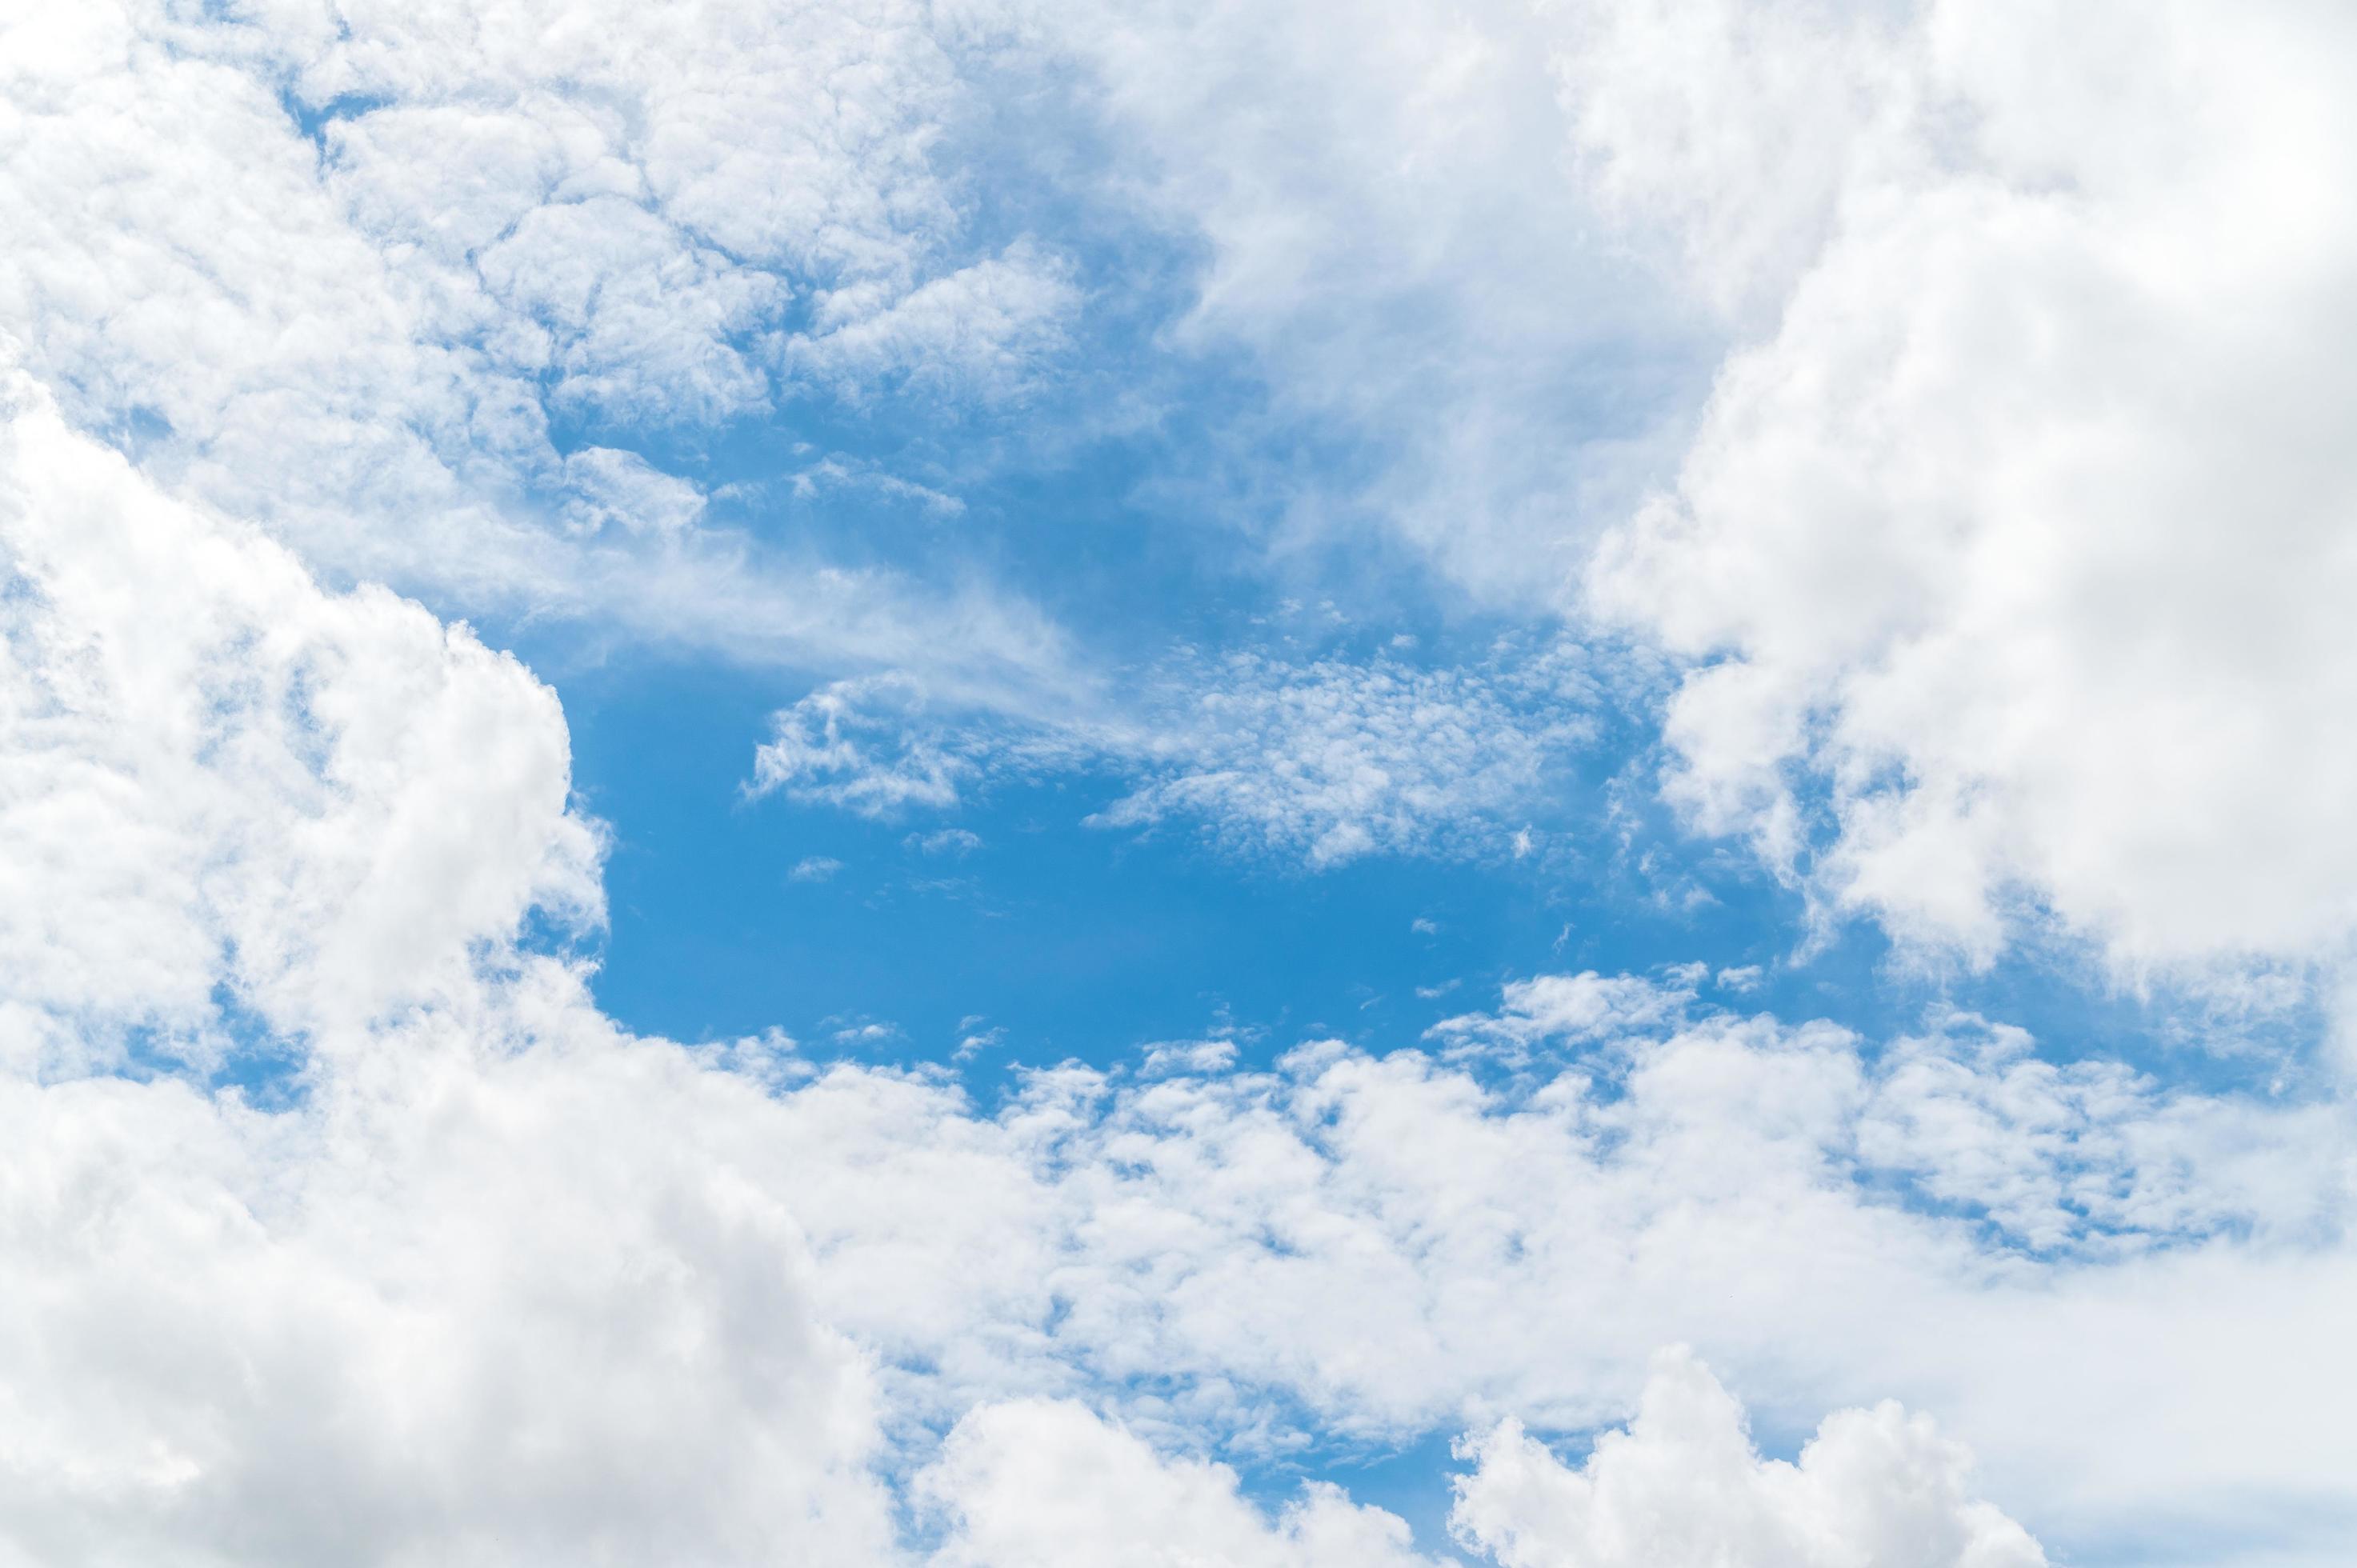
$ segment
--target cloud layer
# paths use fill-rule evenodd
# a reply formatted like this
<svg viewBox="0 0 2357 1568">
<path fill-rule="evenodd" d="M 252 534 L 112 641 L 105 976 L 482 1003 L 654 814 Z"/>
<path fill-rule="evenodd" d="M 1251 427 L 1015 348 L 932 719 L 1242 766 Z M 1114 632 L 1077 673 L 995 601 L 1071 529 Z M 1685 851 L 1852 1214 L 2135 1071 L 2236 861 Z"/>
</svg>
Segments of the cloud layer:
<svg viewBox="0 0 2357 1568">
<path fill-rule="evenodd" d="M 2097 1356 L 2011 1405 L 1971 1348 L 2033 1299 L 2058 1292 L 2101 1318 L 2118 1268 L 2190 1268 L 2201 1310 L 2247 1314 L 2277 1269 L 2343 1270 L 2340 1112 L 2161 1094 L 2115 1071 L 2061 1072 L 1970 1020 L 1869 1061 L 1843 1030 L 1710 1013 L 1678 989 L 1583 976 L 1512 992 L 1502 1013 L 1452 1024 L 1460 1063 L 1310 1044 L 1269 1071 L 1042 1072 L 994 1113 L 938 1076 L 804 1063 L 780 1039 L 695 1051 L 622 1035 L 587 1005 L 577 972 L 520 946 L 522 904 L 552 889 L 584 904 L 597 839 L 565 806 L 563 721 L 522 671 L 388 596 L 324 594 L 273 544 L 164 499 L 23 392 L 11 430 L 12 710 L 49 725 L 61 767 L 16 772 L 11 821 L 108 798 L 205 802 L 228 759 L 283 785 L 236 791 L 250 833 L 195 828 L 208 844 L 299 845 L 297 857 L 221 868 L 210 894 L 113 900 L 153 923 L 152 948 L 308 1030 L 279 1109 L 180 1075 L 112 1077 L 55 1050 L 10 1057 L 3 1337 L 13 1380 L 0 1481 L 20 1554 L 308 1562 L 362 1520 L 377 1561 L 758 1560 L 784 1541 L 822 1561 L 879 1561 L 912 1550 L 891 1524 L 890 1478 L 923 1466 L 949 1562 L 1021 1562 L 1067 1538 L 1152 1562 L 1160 1508 L 1222 1561 L 1409 1560 L 1398 1523 L 1324 1488 L 1265 1516 L 1193 1453 L 1460 1430 L 1501 1411 L 1563 1430 L 1612 1418 L 1662 1336 L 1706 1344 L 1760 1387 L 1894 1377 L 1953 1401 L 2033 1503 L 2129 1508 L 2164 1475 L 2184 1506 L 2229 1509 L 2240 1485 L 2312 1498 L 2320 1444 L 2299 1423 L 2263 1439 L 2190 1390 L 2148 1389 L 2150 1421 L 2220 1421 L 2247 1456 L 2088 1455 L 2034 1484 L 2017 1457 L 2058 1400 L 2115 1395 Z M 182 971 L 126 993 L 108 958 L 114 925 L 96 918 L 56 927 L 50 951 L 11 969 L 9 1016 L 62 1041 L 133 1012 L 167 1048 L 220 1027 Z M 401 925 L 432 953 L 387 975 L 348 961 L 312 903 L 237 892 L 326 879 L 339 915 L 375 908 L 365 868 L 406 800 L 445 832 L 496 830 L 508 855 L 404 854 L 440 917 Z M 206 684 L 201 630 L 221 625 L 307 673 L 299 715 L 267 681 L 225 704 Z M 138 586 L 71 570 L 79 540 L 172 571 L 175 619 L 105 613 Z M 1469 1530 L 1518 1552 L 1491 1500 L 1512 1446 L 1492 1434 L 1468 1485 Z M 211 723 L 210 737 L 139 753 L 102 787 L 89 769 L 179 713 Z M 499 715 L 454 762 L 417 716 L 441 703 Z M 1900 1475 L 1952 1474 L 1953 1455 L 1901 1423 Z M 1829 1426 L 1820 1466 L 1898 1418 L 1877 1412 Z M 1142 1511 L 1107 1512 L 1094 1478 L 1127 1477 Z M 150 682 L 135 725 L 108 671 Z M 382 740 L 360 693 L 412 720 Z M 2266 1347 L 2315 1350 L 2319 1321 Z"/>
<path fill-rule="evenodd" d="M 1104 783 L 1097 823 L 1320 869 L 1375 854 L 1512 863 L 1600 734 L 1670 681 L 1658 737 L 1613 760 L 1707 833 L 1740 837 L 1812 905 L 1975 967 L 2060 936 L 2125 980 L 2302 987 L 2337 973 L 2357 929 L 2352 599 L 2350 22 L 2326 5 L 1592 5 L 1383 8 L 1343 27 L 1320 6 L 720 3 L 680 17 L 635 5 L 122 1 L 0 23 L 0 1561 L 188 1564 L 650 1563 L 1415 1564 L 1445 1548 L 1316 1472 L 1454 1438 L 1455 1542 L 1496 1563 L 2029 1568 L 2047 1558 L 2206 1559 L 2222 1539 L 2321 1564 L 2352 1541 L 2353 1102 L 2293 1052 L 2273 1076 L 2114 1059 L 1951 1005 L 1867 1030 L 1746 1001 L 1762 972 L 1689 962 L 1498 975 L 1407 1049 L 1298 1033 L 1246 1060 L 1233 1032 L 1038 1061 L 976 1016 L 959 1031 L 1004 1077 L 807 1055 L 780 1032 L 686 1046 L 623 1029 L 589 993 L 607 832 L 579 805 L 556 694 L 447 613 L 486 611 L 802 671 L 748 787 L 893 819 L 1056 772 Z M 996 577 L 763 533 L 699 465 L 734 434 L 930 409 L 940 429 L 1030 407 L 1110 299 L 1157 368 L 1040 446 L 1170 423 L 1162 373 L 1249 381 L 1159 492 L 1230 503 L 1260 589 L 1335 551 L 1410 582 L 1469 657 L 1247 635 L 1111 669 Z M 780 470 L 813 505 L 860 486 L 956 521 L 963 500 L 810 442 Z M 1016 194 L 978 184 L 1018 107 L 1064 137 Z M 962 857 L 980 835 L 922 821 L 909 853 Z M 843 1045 L 899 1037 L 847 1010 Z"/>
</svg>

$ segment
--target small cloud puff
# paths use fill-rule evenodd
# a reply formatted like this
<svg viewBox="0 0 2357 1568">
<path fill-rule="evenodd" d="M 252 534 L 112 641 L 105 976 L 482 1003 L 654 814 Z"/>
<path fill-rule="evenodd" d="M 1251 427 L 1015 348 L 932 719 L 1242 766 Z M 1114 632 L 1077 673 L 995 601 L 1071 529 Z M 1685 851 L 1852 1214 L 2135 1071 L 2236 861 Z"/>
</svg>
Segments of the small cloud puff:
<svg viewBox="0 0 2357 1568">
<path fill-rule="evenodd" d="M 748 799 L 781 791 L 799 800 L 834 805 L 870 818 L 895 817 L 912 806 L 942 808 L 957 803 L 960 782 L 979 771 L 974 761 L 941 746 L 920 721 L 927 703 L 923 687 L 907 677 L 887 675 L 834 682 L 773 715 L 773 739 L 757 747 L 753 778 L 743 787 Z"/>
<path fill-rule="evenodd" d="M 1006 1031 L 1001 1026 L 982 1027 L 985 1020 L 978 1015 L 970 1015 L 961 1021 L 958 1031 L 959 1040 L 952 1053 L 952 1060 L 964 1061 L 1003 1044 Z"/>
<path fill-rule="evenodd" d="M 1151 1077 L 1179 1073 L 1212 1073 L 1225 1070 L 1233 1064 L 1238 1049 L 1232 1038 L 1215 1037 L 1198 1040 L 1153 1042 L 1143 1047 L 1142 1075 Z"/>
<path fill-rule="evenodd" d="M 903 841 L 904 846 L 927 856 L 951 855 L 961 859 L 980 848 L 984 842 L 979 835 L 968 830 L 951 828 L 923 834 L 909 833 Z"/>
<path fill-rule="evenodd" d="M 1591 971 L 1573 975 L 1544 975 L 1506 985 L 1501 1007 L 1495 1013 L 1461 1015 L 1442 1020 L 1426 1031 L 1426 1037 L 1447 1042 L 1446 1054 L 1451 1057 L 1478 1055 L 1512 1062 L 1526 1059 L 1533 1047 L 1546 1040 L 1584 1041 L 1613 1036 L 1655 1032 L 1683 1023 L 1695 996 L 1690 985 L 1663 985 L 1641 976 L 1604 976 Z"/>
</svg>

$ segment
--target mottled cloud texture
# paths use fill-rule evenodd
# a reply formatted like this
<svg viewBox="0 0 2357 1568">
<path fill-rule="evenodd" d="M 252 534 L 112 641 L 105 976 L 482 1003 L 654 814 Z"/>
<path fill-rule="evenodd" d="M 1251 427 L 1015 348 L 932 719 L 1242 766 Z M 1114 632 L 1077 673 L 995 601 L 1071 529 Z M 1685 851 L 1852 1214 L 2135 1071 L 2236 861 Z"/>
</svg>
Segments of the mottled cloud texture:
<svg viewBox="0 0 2357 1568">
<path fill-rule="evenodd" d="M 2356 537 L 2357 19 L 2329 4 L 2085 4 L 1064 5 L 90 0 L 0 22 L 0 1563 L 811 1564 L 2029 1568 L 2049 1562 L 2341 1563 L 2357 1542 L 2351 962 L 2357 935 Z M 681 811 L 799 813 L 774 896 L 814 900 L 875 881 L 832 827 L 878 824 L 898 867 L 978 879 L 1059 827 L 1110 860 L 1178 843 L 1191 875 L 1299 901 L 1295 945 L 1400 865 L 1462 878 L 1407 929 L 1429 943 L 1490 915 L 1575 936 L 1564 908 L 1672 860 L 1717 879 L 1590 923 L 1678 950 L 1384 980 L 1437 1007 L 1388 1042 L 1302 1006 L 1030 1047 L 974 1003 L 952 1058 L 923 1059 L 883 993 L 826 1020 L 853 1059 L 766 1032 L 681 1044 L 625 1026 L 596 999 L 616 832 L 577 787 L 562 681 L 581 668 L 757 680 L 741 787 Z M 1983 977 L 2054 1025 L 1903 993 L 1921 975 Z M 960 816 L 1028 789 L 1047 805 L 1003 826 Z M 2079 1026 L 2126 996 L 2173 1027 Z"/>
</svg>

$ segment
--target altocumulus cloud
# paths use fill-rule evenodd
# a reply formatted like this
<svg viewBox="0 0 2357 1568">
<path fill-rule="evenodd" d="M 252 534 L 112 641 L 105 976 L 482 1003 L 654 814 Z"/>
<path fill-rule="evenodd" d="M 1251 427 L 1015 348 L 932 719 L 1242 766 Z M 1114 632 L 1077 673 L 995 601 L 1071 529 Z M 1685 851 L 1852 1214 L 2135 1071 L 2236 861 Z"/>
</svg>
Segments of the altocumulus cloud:
<svg viewBox="0 0 2357 1568">
<path fill-rule="evenodd" d="M 901 672 L 833 682 L 772 716 L 772 737 L 756 748 L 748 795 L 778 793 L 881 819 L 955 807 L 994 784 L 1057 771 L 1102 770 L 1120 779 L 1125 791 L 1085 821 L 1104 829 L 1148 830 L 1174 821 L 1198 829 L 1209 842 L 1240 856 L 1271 856 L 1322 870 L 1372 853 L 1496 854 L 1519 847 L 1505 821 L 1559 784 L 1595 730 L 1587 711 L 1599 695 L 1577 649 L 1505 649 L 1468 668 L 1415 669 L 1383 656 L 1359 662 L 1332 657 L 1292 665 L 1249 654 L 1213 662 L 1186 655 L 1150 673 L 1118 708 L 1019 728 L 975 713 L 938 710 L 923 683 Z"/>
<path fill-rule="evenodd" d="M 791 13 L 747 3 L 680 28 L 639 6 L 518 4 L 482 13 L 337 4 L 193 11 L 157 0 L 113 1 L 0 21 L 0 78 L 8 99 L 0 189 L 30 220 L 0 263 L 0 328 L 81 424 L 139 432 L 145 461 L 185 491 L 262 521 L 334 568 L 431 590 L 472 609 L 556 613 L 748 659 L 883 658 L 1021 689 L 1063 681 L 1056 636 L 1013 594 L 941 594 L 896 573 L 770 547 L 705 515 L 701 488 L 625 450 L 562 437 L 564 426 L 618 433 L 700 430 L 765 409 L 816 376 L 851 398 L 875 378 L 955 374 L 962 386 L 1013 384 L 1052 346 L 1069 294 L 1055 255 L 1031 243 L 981 250 L 957 241 L 960 213 L 927 149 L 963 96 L 954 56 L 1005 31 L 979 9 L 956 19 L 892 4 Z"/>
</svg>

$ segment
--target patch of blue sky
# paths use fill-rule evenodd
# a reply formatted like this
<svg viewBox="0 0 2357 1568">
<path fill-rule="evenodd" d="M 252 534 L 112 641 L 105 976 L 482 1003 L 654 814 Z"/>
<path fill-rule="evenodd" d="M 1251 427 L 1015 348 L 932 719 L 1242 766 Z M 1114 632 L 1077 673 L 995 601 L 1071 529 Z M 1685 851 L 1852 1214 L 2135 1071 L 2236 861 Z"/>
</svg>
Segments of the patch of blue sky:
<svg viewBox="0 0 2357 1568">
<path fill-rule="evenodd" d="M 292 1039 L 244 1000 L 234 984 L 221 981 L 211 988 L 210 1015 L 196 1029 L 143 1020 L 122 1030 L 122 1075 L 136 1079 L 165 1077 L 190 1079 L 212 1092 L 235 1091 L 259 1108 L 274 1111 L 299 1108 L 308 1095 L 307 1061 L 299 1040 Z"/>
<path fill-rule="evenodd" d="M 771 679 L 723 667 L 621 661 L 562 677 L 584 804 L 615 830 L 608 882 L 611 920 L 596 983 L 601 1004 L 630 1027 L 691 1041 L 732 1038 L 782 1026 L 816 1056 L 952 1061 L 968 1038 L 995 1036 L 961 1061 L 985 1084 L 1012 1064 L 1134 1064 L 1140 1046 L 1232 1029 L 1242 1064 L 1263 1063 L 1304 1040 L 1334 1036 L 1375 1051 L 1417 1046 L 1438 1019 L 1494 1007 L 1504 982 L 1544 972 L 1662 973 L 1671 964 L 1706 964 L 1705 1003 L 1798 1019 L 1827 1016 L 1873 1044 L 1921 1027 L 1935 1004 L 1964 1008 L 2029 1029 L 2049 1056 L 2119 1056 L 2174 1080 L 2247 1082 L 2255 1059 L 2169 1047 L 2170 999 L 2124 993 L 2084 972 L 2027 961 L 1943 975 L 1899 962 L 1873 926 L 1852 922 L 1799 961 L 1803 902 L 1727 846 L 1687 839 L 1657 812 L 1643 813 L 1628 851 L 1611 854 L 1369 854 L 1321 872 L 1274 854 L 1243 856 L 1179 819 L 1146 832 L 1086 824 L 1128 786 L 1106 768 L 1082 769 L 978 789 L 957 809 L 873 820 L 780 797 L 743 799 L 752 746 L 776 701 Z M 1555 810 L 1601 814 L 1606 786 L 1630 757 L 1595 757 Z M 951 830 L 974 842 L 926 843 Z"/>
</svg>

